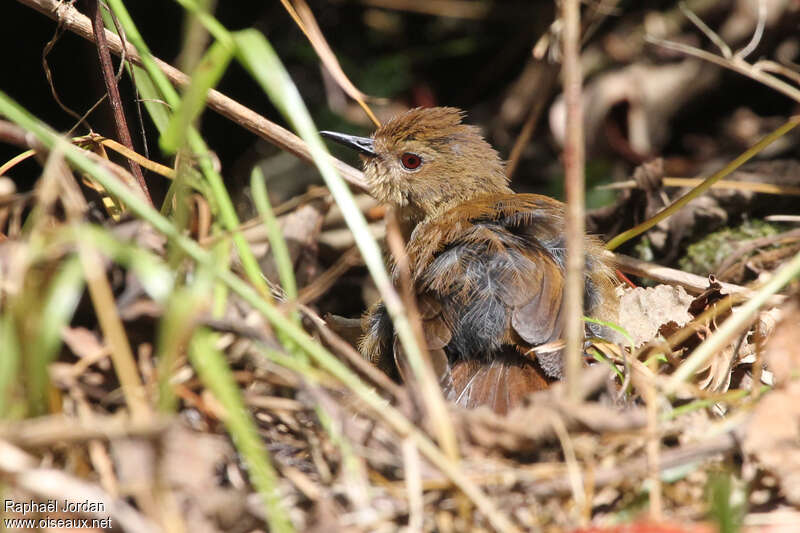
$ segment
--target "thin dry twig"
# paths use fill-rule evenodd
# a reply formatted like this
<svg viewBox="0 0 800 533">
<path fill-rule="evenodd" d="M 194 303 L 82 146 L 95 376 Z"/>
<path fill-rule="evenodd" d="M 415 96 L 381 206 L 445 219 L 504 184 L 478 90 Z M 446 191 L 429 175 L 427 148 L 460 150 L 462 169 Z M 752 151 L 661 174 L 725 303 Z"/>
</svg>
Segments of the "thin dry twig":
<svg viewBox="0 0 800 533">
<path fill-rule="evenodd" d="M 652 380 L 646 380 L 643 393 L 645 398 L 647 417 L 647 436 L 646 451 L 649 473 L 649 506 L 650 518 L 655 522 L 660 522 L 663 514 L 663 493 L 660 474 L 661 470 L 661 436 L 659 431 L 658 404 L 658 397 L 655 385 Z"/>
<path fill-rule="evenodd" d="M 282 4 L 309 41 L 328 71 L 345 93 L 355 100 L 364 111 L 376 127 L 380 127 L 380 122 L 365 101 L 369 98 L 355 86 L 344 72 L 342 68 L 319 26 L 308 4 L 303 0 L 288 0 L 281 0 Z"/>
<path fill-rule="evenodd" d="M 393 211 L 388 214 L 387 221 L 387 243 L 395 260 L 395 270 L 398 274 L 403 299 L 406 307 L 413 332 L 422 351 L 424 364 L 420 372 L 415 371 L 413 376 L 420 389 L 426 412 L 430 416 L 432 429 L 436 433 L 439 444 L 449 458 L 457 464 L 460 458 L 460 454 L 455 431 L 448 411 L 446 402 L 433 368 L 422 328 L 421 320 L 414 293 L 414 284 L 411 278 L 410 267 L 398 221 Z"/>
<path fill-rule="evenodd" d="M 651 36 L 646 36 L 647 41 L 653 44 L 699 58 L 742 74 L 771 88 L 800 103 L 800 89 L 793 86 L 775 77 L 735 56 L 729 60 L 689 45 L 664 40 Z"/>
<path fill-rule="evenodd" d="M 734 251 L 725 258 L 716 268 L 716 269 L 721 276 L 741 258 L 751 252 L 759 248 L 784 243 L 793 243 L 800 239 L 800 228 L 777 234 L 741 242 Z"/>
<path fill-rule="evenodd" d="M 735 54 L 737 58 L 743 60 L 753 52 L 754 52 L 760 43 L 765 29 L 767 14 L 767 7 L 766 0 L 758 0 L 758 6 L 757 23 L 753 35 L 747 45 L 740 50 Z"/>
<path fill-rule="evenodd" d="M 136 96 L 135 101 L 135 106 L 138 126 L 143 149 L 144 157 L 149 159 L 150 155 L 144 123 L 144 117 L 142 111 L 142 105 L 143 101 L 140 97 L 138 86 L 136 79 L 135 69 L 130 69 L 129 73 Z M 103 7 L 109 15 L 114 25 L 116 33 L 121 39 L 123 43 L 126 41 L 126 35 L 115 13 L 106 4 L 103 0 Z M 120 65 L 116 77 L 117 84 L 118 83 L 124 71 L 124 67 L 127 62 L 127 46 L 123 46 L 120 55 Z"/>
<path fill-rule="evenodd" d="M 304 287 L 300 292 L 298 296 L 298 302 L 305 304 L 316 300 L 328 291 L 342 275 L 348 271 L 351 267 L 364 263 L 361 259 L 359 251 L 356 247 L 352 247 L 341 255 L 333 265 L 320 275 L 310 284 Z"/>
<path fill-rule="evenodd" d="M 78 120 L 78 124 L 83 123 L 87 115 L 81 116 L 75 111 L 64 103 L 59 96 L 54 83 L 51 70 L 48 63 L 47 58 L 53 48 L 60 38 L 64 30 L 64 25 L 63 25 L 60 20 L 52 38 L 46 44 L 42 53 L 42 65 L 52 96 L 61 109 L 74 118 Z M 90 109 L 93 110 L 97 104 Z"/>
<path fill-rule="evenodd" d="M 146 421 L 135 420 L 118 416 L 106 416 L 95 414 L 90 421 L 77 422 L 74 418 L 61 415 L 46 416 L 22 421 L 5 422 L 0 425 L 0 439 L 11 444 L 25 448 L 47 447 L 56 444 L 87 442 L 96 439 L 109 440 L 127 437 L 148 438 L 155 438 L 161 435 L 169 426 L 171 419 L 163 417 L 155 417 Z"/>
<path fill-rule="evenodd" d="M 758 21 L 752 37 L 748 44 L 736 54 L 732 54 L 729 46 L 696 15 L 681 3 L 681 8 L 685 15 L 720 49 L 722 57 L 689 45 L 661 39 L 651 35 L 646 35 L 645 40 L 653 44 L 699 58 L 747 76 L 779 92 L 800 103 L 800 89 L 789 84 L 768 73 L 763 69 L 747 62 L 745 58 L 756 49 L 762 37 L 766 18 L 766 5 L 763 0 L 759 0 Z"/>
<path fill-rule="evenodd" d="M 585 230 L 584 207 L 584 181 L 585 149 L 583 129 L 582 90 L 582 74 L 580 60 L 580 0 L 561 0 L 561 17 L 564 23 L 563 40 L 563 80 L 566 109 L 566 132 L 563 157 L 567 205 L 565 220 L 565 229 L 567 246 L 565 292 L 565 323 L 564 327 L 565 349 L 565 372 L 570 398 L 576 402 L 580 394 L 578 387 L 582 363 L 584 268 L 584 236 Z"/>
<path fill-rule="evenodd" d="M 606 256 L 623 272 L 653 280 L 662 283 L 678 285 L 683 287 L 691 294 L 701 294 L 708 286 L 708 278 L 647 262 L 624 255 L 605 252 Z M 752 297 L 756 292 L 751 289 L 739 285 L 723 282 L 719 282 L 726 293 L 739 296 L 744 299 Z M 782 295 L 774 295 L 767 300 L 767 304 L 773 306 L 780 305 L 787 298 Z"/>
<path fill-rule="evenodd" d="M 413 440 L 406 438 L 402 444 L 403 457 L 406 487 L 408 495 L 409 507 L 409 524 L 408 528 L 410 532 L 421 532 L 423 527 L 424 507 L 422 484 L 420 469 L 420 459 L 418 450 Z"/>
<path fill-rule="evenodd" d="M 729 432 L 705 441 L 664 452 L 661 457 L 660 465 L 660 472 L 692 463 L 722 454 L 729 453 L 737 448 L 739 444 L 735 436 Z M 649 463 L 646 457 L 630 460 L 618 466 L 602 468 L 597 470 L 594 475 L 594 482 L 597 487 L 602 487 L 617 484 L 625 480 L 635 479 L 647 475 L 649 468 Z M 554 480 L 544 480 L 531 484 L 528 488 L 528 493 L 537 496 L 545 496 L 557 494 L 569 494 L 571 490 L 571 484 L 567 475 Z"/>
<path fill-rule="evenodd" d="M 791 80 L 796 84 L 800 86 L 800 72 L 779 63 L 769 60 L 761 60 L 753 63 L 754 68 L 765 71 L 775 73 Z"/>
<path fill-rule="evenodd" d="M 572 495 L 578 508 L 582 510 L 587 504 L 583 475 L 577 459 L 572 441 L 563 420 L 556 413 L 550 413 L 549 421 L 560 443 L 567 468 L 567 477 L 571 490 Z"/>
<path fill-rule="evenodd" d="M 113 66 L 105 35 L 105 28 L 98 0 L 86 0 L 90 14 L 100 66 L 109 101 L 114 117 L 114 123 L 119 140 L 129 150 L 134 151 L 132 139 L 129 131 L 115 74 L 113 70 Z M 148 203 L 153 204 L 148 187 L 139 164 L 132 159 L 128 159 L 129 166 Z"/>
<path fill-rule="evenodd" d="M 723 57 L 729 59 L 733 56 L 730 48 L 720 36 L 714 31 L 684 2 L 679 2 L 679 8 L 684 15 L 718 48 Z"/>
<path fill-rule="evenodd" d="M 800 186 L 783 185 L 779 185 L 768 183 L 741 181 L 725 180 L 721 180 L 713 183 L 712 188 L 717 189 L 727 189 L 779 195 L 800 195 Z M 696 187 L 705 181 L 701 178 L 690 178 L 664 177 L 661 181 L 662 186 L 667 187 Z M 633 180 L 627 180 L 598 186 L 597 190 L 606 190 L 629 189 L 638 188 L 640 184 Z"/>
</svg>

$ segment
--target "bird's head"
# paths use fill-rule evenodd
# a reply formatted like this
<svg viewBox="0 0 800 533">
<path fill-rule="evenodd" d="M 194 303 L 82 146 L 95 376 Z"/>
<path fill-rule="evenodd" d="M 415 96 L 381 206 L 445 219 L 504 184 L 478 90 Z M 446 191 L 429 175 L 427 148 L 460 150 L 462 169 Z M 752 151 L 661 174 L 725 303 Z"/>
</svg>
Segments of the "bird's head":
<svg viewBox="0 0 800 533">
<path fill-rule="evenodd" d="M 364 173 L 373 196 L 380 201 L 398 207 L 409 216 L 419 221 L 438 214 L 451 207 L 488 193 L 510 192 L 507 177 L 498 154 L 482 137 L 477 127 L 461 123 L 463 114 L 459 109 L 447 107 L 413 109 L 397 116 L 380 127 L 371 138 L 358 137 L 334 132 L 321 132 L 323 136 L 359 151 L 364 163 Z"/>
</svg>

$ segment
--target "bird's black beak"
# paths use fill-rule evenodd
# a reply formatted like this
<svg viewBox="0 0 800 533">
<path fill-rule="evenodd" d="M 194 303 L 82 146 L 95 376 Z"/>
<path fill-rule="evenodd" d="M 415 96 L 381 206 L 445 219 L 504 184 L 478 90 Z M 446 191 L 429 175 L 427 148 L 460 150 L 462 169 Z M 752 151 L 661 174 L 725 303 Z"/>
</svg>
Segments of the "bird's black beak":
<svg viewBox="0 0 800 533">
<path fill-rule="evenodd" d="M 331 140 L 348 147 L 354 149 L 363 154 L 374 158 L 377 155 L 374 149 L 374 143 L 372 139 L 368 138 L 327 131 L 321 131 L 320 135 Z"/>
</svg>

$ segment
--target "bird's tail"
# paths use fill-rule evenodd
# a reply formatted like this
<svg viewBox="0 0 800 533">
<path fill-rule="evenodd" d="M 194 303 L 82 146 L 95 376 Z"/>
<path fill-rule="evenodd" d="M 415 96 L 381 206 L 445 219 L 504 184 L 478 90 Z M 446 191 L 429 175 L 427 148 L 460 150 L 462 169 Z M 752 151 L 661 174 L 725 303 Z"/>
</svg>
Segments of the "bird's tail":
<svg viewBox="0 0 800 533">
<path fill-rule="evenodd" d="M 465 360 L 450 363 L 449 376 L 444 376 L 442 385 L 447 399 L 466 409 L 486 405 L 499 414 L 505 414 L 521 403 L 522 399 L 530 393 L 545 389 L 549 386 L 549 381 L 534 361 L 521 355 L 511 347 L 494 356 L 491 361 Z"/>
</svg>

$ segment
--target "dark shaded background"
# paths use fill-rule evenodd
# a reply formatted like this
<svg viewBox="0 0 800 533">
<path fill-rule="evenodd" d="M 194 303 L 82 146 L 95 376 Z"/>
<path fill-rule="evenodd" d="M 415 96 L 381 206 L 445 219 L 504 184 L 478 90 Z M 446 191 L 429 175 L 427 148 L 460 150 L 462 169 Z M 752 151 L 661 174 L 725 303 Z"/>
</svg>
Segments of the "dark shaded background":
<svg viewBox="0 0 800 533">
<path fill-rule="evenodd" d="M 468 110 L 470 122 L 480 123 L 503 157 L 508 157 L 522 120 L 509 121 L 497 114 L 531 56 L 531 49 L 550 26 L 555 14 L 553 2 L 495 1 L 485 17 L 478 20 L 424 15 L 369 7 L 357 1 L 310 1 L 321 27 L 349 76 L 360 89 L 371 95 L 389 98 L 396 108 L 420 105 L 454 105 Z M 368 133 L 372 127 L 362 114 L 331 111 L 317 56 L 279 2 L 220 2 L 215 15 L 231 30 L 254 26 L 264 32 L 291 73 L 320 128 Z M 669 138 L 656 154 L 679 161 L 687 172 L 697 170 L 703 156 L 697 146 L 719 138 L 720 126 L 737 108 L 747 107 L 759 116 L 788 115 L 794 108 L 790 100 L 737 74 L 724 73 L 715 87 L 687 103 L 670 119 Z M 53 21 L 15 1 L 6 1 L 2 9 L 6 31 L 0 32 L 2 75 L 0 87 L 38 117 L 60 130 L 69 129 L 75 121 L 60 109 L 50 93 L 42 68 L 42 51 L 57 27 Z M 104 91 L 93 45 L 67 32 L 63 34 L 48 58 L 60 99 L 82 114 Z M 202 133 L 221 160 L 223 173 L 235 196 L 254 162 L 275 152 L 252 134 L 210 111 L 203 116 Z M 548 131 L 546 107 L 514 177 L 515 189 L 560 195 L 559 150 Z M 140 0 L 127 5 L 155 55 L 174 64 L 179 50 L 183 21 L 182 9 L 174 2 Z M 675 1 L 623 2 L 613 13 L 593 25 L 586 46 L 623 35 L 650 14 L 675 9 Z M 233 62 L 218 89 L 282 125 L 282 120 L 258 86 Z M 590 152 L 586 176 L 590 185 L 626 177 L 637 162 L 611 149 Z M 774 27 L 769 28 L 756 55 L 770 56 L 775 46 L 797 29 L 797 9 Z M 719 1 L 703 18 L 714 28 L 727 18 L 735 2 Z M 105 104 L 89 118 L 93 128 L 103 135 L 113 135 L 108 108 Z M 632 61 L 649 62 L 678 61 L 648 47 Z M 145 117 L 147 135 L 154 159 L 160 159 L 155 132 Z M 121 85 L 123 98 L 130 104 L 134 98 L 127 78 Z M 156 199 L 164 190 L 163 180 L 150 176 Z M 590 195 L 591 204 L 610 202 L 611 194 Z M 17 153 L 6 146 L 0 146 L 0 159 L 5 160 Z M 26 163 L 25 169 L 32 180 L 37 174 L 36 163 Z M 602 72 L 626 66 L 612 59 Z M 131 104 L 127 110 L 132 130 L 137 122 Z M 552 101 L 558 89 L 537 96 Z M 355 164 L 351 154 L 337 152 L 344 158 Z M 695 37 L 695 43 L 706 47 L 707 40 Z M 141 135 L 134 133 L 135 141 L 141 151 Z M 687 26 L 687 32 L 695 35 L 699 32 Z M 716 147 L 719 156 L 726 147 Z"/>
</svg>

